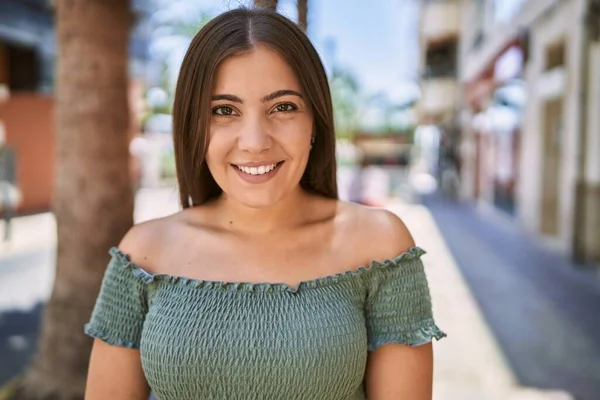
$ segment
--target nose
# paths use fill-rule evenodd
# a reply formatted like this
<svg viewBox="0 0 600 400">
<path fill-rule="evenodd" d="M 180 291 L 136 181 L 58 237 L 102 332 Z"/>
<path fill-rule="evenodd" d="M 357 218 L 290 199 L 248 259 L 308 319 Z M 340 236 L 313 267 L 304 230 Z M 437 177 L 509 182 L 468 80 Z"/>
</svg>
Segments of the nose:
<svg viewBox="0 0 600 400">
<path fill-rule="evenodd" d="M 246 117 L 238 138 L 238 146 L 240 150 L 256 154 L 262 153 L 270 148 L 272 143 L 272 139 L 268 129 L 268 124 L 259 117 L 254 117 L 250 118 Z"/>
</svg>

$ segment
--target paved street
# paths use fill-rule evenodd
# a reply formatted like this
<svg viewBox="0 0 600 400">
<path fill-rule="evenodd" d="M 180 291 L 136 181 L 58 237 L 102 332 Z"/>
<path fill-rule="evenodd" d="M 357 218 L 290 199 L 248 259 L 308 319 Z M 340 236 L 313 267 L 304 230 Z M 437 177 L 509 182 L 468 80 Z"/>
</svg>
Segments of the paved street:
<svg viewBox="0 0 600 400">
<path fill-rule="evenodd" d="M 504 217 L 475 211 L 473 207 L 445 201 L 436 196 L 425 201 L 446 241 L 448 248 L 457 261 L 461 272 L 486 319 L 488 325 L 518 380 L 524 385 L 545 388 L 564 388 L 580 400 L 600 400 L 600 278 L 596 270 L 580 270 L 563 256 L 546 247 L 526 233 L 520 231 Z"/>
<path fill-rule="evenodd" d="M 490 323 L 487 314 L 489 307 L 479 299 L 480 288 L 471 289 L 466 285 L 471 283 L 459 264 L 470 258 L 455 250 L 458 242 L 475 253 L 479 252 L 478 259 L 485 258 L 485 247 L 470 235 L 459 236 L 458 231 L 450 232 L 454 237 L 443 237 L 448 233 L 449 213 L 441 213 L 441 223 L 437 221 L 438 211 L 431 212 L 426 206 L 395 200 L 388 207 L 400 215 L 412 231 L 418 244 L 429 252 L 424 258 L 431 287 L 436 318 L 449 337 L 435 344 L 436 361 L 435 382 L 435 400 L 473 399 L 484 400 L 566 400 L 571 398 L 559 392 L 528 389 L 519 385 L 541 386 L 547 389 L 560 388 L 564 385 L 541 385 L 539 381 L 523 381 L 521 369 L 524 365 L 513 365 L 514 359 L 505 349 L 496 332 L 496 324 Z M 50 213 L 38 216 L 21 218 L 15 222 L 15 240 L 11 247 L 4 246 L 0 250 L 0 365 L 0 384 L 23 368 L 34 349 L 37 320 L 43 301 L 48 297 L 53 277 L 54 221 Z M 136 221 L 168 214 L 177 210 L 177 194 L 171 189 L 141 191 L 136 200 Z M 520 325 L 512 325 L 517 332 L 532 329 L 522 321 Z M 501 304 L 496 307 L 496 318 L 506 317 Z M 578 352 L 585 365 L 594 360 Z M 546 344 L 546 351 L 551 354 L 557 343 Z M 502 265 L 494 265 L 512 272 L 514 267 Z M 26 240 L 35 234 L 37 243 Z M 594 400 L 594 398 L 581 396 L 580 400 Z M 518 294 L 527 294 L 519 287 Z M 383 194 L 385 185 L 380 185 Z M 551 312 L 551 307 L 546 307 L 547 312 Z M 571 353 L 562 353 L 564 358 Z M 523 279 L 516 275 L 512 279 Z M 509 317 L 508 323 L 513 324 Z"/>
</svg>

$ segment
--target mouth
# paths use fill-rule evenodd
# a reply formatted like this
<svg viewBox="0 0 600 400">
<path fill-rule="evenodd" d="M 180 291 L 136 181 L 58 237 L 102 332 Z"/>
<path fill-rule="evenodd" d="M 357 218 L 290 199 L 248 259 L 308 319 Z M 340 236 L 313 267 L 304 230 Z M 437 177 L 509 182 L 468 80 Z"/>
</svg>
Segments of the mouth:
<svg viewBox="0 0 600 400">
<path fill-rule="evenodd" d="M 258 166 L 246 166 L 242 165 L 230 164 L 234 167 L 244 174 L 251 176 L 255 176 L 268 175 L 273 173 L 282 165 L 284 161 L 274 163 L 270 164 L 266 164 Z"/>
</svg>

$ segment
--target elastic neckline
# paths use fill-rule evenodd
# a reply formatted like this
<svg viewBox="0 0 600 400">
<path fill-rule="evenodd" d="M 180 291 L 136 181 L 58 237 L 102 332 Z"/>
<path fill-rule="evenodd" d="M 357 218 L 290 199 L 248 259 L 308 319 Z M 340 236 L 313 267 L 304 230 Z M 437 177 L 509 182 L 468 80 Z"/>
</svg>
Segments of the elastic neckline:
<svg viewBox="0 0 600 400">
<path fill-rule="evenodd" d="M 380 261 L 374 260 L 367 266 L 360 266 L 356 269 L 344 271 L 339 273 L 300 282 L 296 286 L 291 286 L 286 283 L 279 283 L 261 282 L 257 283 L 245 282 L 210 281 L 166 274 L 153 274 L 136 265 L 127 254 L 123 253 L 118 247 L 111 247 L 109 254 L 121 263 L 123 267 L 130 268 L 133 274 L 147 284 L 159 281 L 164 281 L 176 284 L 200 288 L 254 292 L 286 292 L 295 293 L 302 290 L 329 286 L 361 276 L 374 270 L 391 267 L 397 267 L 401 264 L 410 260 L 418 259 L 426 253 L 422 248 L 415 246 L 393 258 Z"/>
</svg>

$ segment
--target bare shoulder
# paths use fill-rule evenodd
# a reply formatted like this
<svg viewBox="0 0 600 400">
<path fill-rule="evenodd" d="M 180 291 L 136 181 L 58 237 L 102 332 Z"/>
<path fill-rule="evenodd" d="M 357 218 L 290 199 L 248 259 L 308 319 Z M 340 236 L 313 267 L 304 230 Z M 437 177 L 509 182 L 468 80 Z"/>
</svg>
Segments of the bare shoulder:
<svg viewBox="0 0 600 400">
<path fill-rule="evenodd" d="M 409 230 L 401 219 L 395 214 L 387 210 L 350 203 L 340 203 L 340 217 L 348 236 L 347 240 L 357 249 L 357 258 L 365 260 L 378 260 L 391 259 L 408 250 L 416 244 Z"/>
<path fill-rule="evenodd" d="M 133 226 L 122 239 L 118 246 L 119 250 L 130 257 L 135 264 L 142 267 L 150 272 L 158 272 L 155 267 L 162 258 L 166 246 L 168 246 L 168 239 L 176 228 L 176 226 L 181 218 L 177 213 L 170 216 L 146 221 Z"/>
<path fill-rule="evenodd" d="M 166 217 L 150 220 L 134 225 L 123 238 L 119 245 L 119 249 L 130 257 L 134 264 L 151 273 L 164 273 L 169 274 L 174 272 L 169 269 L 174 260 L 192 251 L 198 250 L 202 243 L 209 243 L 214 231 L 210 208 L 206 206 L 198 206 L 192 208 L 188 208 Z"/>
<path fill-rule="evenodd" d="M 139 223 L 131 227 L 119 244 L 119 249 L 125 253 L 133 256 L 143 254 L 150 252 L 155 248 L 156 244 L 160 242 L 165 228 L 169 226 L 171 217 L 167 217 L 163 218 L 155 219 Z"/>
</svg>

